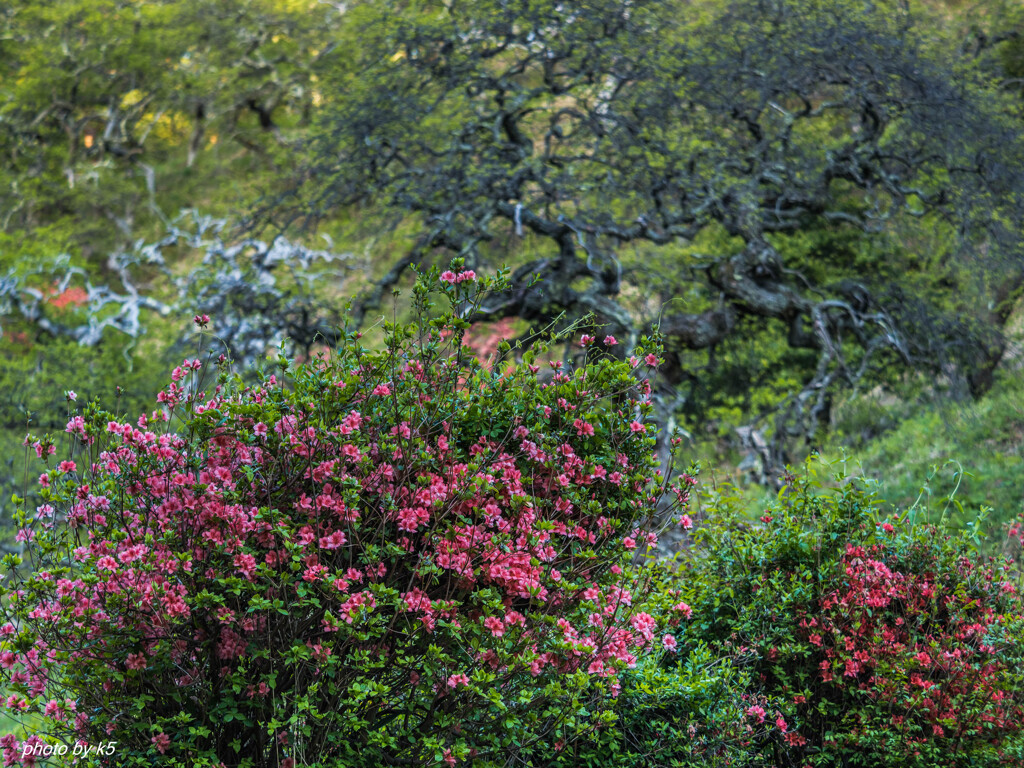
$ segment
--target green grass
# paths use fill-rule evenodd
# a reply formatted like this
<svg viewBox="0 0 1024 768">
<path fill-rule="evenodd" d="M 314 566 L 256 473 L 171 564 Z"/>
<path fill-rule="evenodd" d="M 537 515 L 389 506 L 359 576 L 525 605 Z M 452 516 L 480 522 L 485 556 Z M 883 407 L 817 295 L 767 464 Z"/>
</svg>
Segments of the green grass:
<svg viewBox="0 0 1024 768">
<path fill-rule="evenodd" d="M 984 506 L 992 509 L 987 527 L 990 531 L 1021 512 L 1024 507 L 1024 384 L 1017 370 L 1002 373 L 990 392 L 975 403 L 946 404 L 920 411 L 885 434 L 868 442 L 854 452 L 846 450 L 862 467 L 863 474 L 880 480 L 882 495 L 897 508 L 906 509 L 916 502 L 938 515 L 946 510 L 947 522 L 965 524 Z M 823 453 L 829 459 L 843 454 L 844 448 L 840 440 L 833 440 Z M 951 494 L 954 501 L 948 504 L 946 500 Z"/>
</svg>

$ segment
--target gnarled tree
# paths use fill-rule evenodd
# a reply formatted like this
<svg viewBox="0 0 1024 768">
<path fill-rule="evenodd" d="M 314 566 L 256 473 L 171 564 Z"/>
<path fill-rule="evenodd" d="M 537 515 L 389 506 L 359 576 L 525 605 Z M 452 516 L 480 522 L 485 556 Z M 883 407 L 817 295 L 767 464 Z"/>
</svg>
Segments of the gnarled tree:
<svg viewBox="0 0 1024 768">
<path fill-rule="evenodd" d="M 748 344 L 772 337 L 799 373 L 786 397 L 756 409 L 752 429 L 771 422 L 764 454 L 769 470 L 780 467 L 792 438 L 812 439 L 838 390 L 883 379 L 885 369 L 908 366 L 979 391 L 1002 351 L 998 331 L 1011 293 L 1020 285 L 1021 126 L 1008 105 L 935 31 L 922 33 L 907 10 L 895 3 L 754 1 L 723 6 L 667 0 L 561 2 L 554 0 L 448 0 L 444 2 L 354 4 L 343 17 L 358 46 L 337 48 L 328 64 L 334 94 L 325 109 L 310 161 L 292 191 L 291 206 L 277 199 L 263 211 L 280 224 L 315 221 L 343 207 L 367 204 L 422 223 L 419 238 L 356 303 L 357 320 L 379 307 L 382 295 L 419 262 L 458 256 L 476 270 L 508 261 L 513 267 L 512 288 L 489 303 L 479 318 L 519 317 L 538 326 L 593 313 L 626 353 L 646 324 L 657 321 L 670 350 L 662 385 L 664 412 L 705 408 L 718 396 L 700 382 L 752 388 L 760 374 L 749 367 L 732 382 L 723 360 Z"/>
</svg>

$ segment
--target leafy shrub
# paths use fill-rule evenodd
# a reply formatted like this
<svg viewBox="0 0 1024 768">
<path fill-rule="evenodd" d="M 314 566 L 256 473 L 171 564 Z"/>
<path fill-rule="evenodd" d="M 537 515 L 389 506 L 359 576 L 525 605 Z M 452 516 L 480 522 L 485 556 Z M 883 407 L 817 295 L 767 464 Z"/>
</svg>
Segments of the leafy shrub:
<svg viewBox="0 0 1024 768">
<path fill-rule="evenodd" d="M 743 694 L 750 688 L 750 671 L 740 668 L 718 648 L 698 640 L 683 650 L 683 639 L 692 609 L 680 599 L 680 591 L 676 589 L 677 565 L 664 559 L 643 565 L 642 578 L 651 585 L 641 609 L 656 618 L 664 633 L 660 639 L 660 652 L 643 655 L 636 667 L 621 674 L 622 691 L 615 703 L 616 722 L 573 744 L 551 743 L 531 754 L 535 766 L 547 768 L 608 768 L 695 768 L 699 766 L 751 767 L 768 765 L 761 755 L 751 752 L 752 735 L 748 728 Z"/>
<path fill-rule="evenodd" d="M 685 579 L 694 613 L 689 638 L 718 643 L 728 652 L 746 656 L 755 685 L 748 698 L 750 725 L 763 729 L 754 744 L 780 766 L 958 766 L 1019 765 L 1024 753 L 1024 624 L 1021 598 L 1004 563 L 985 562 L 975 552 L 969 530 L 956 538 L 941 536 L 935 528 L 915 523 L 915 514 L 879 517 L 880 502 L 863 483 L 838 476 L 838 489 L 821 491 L 811 465 L 806 476 L 792 479 L 754 527 L 744 523 L 726 495 L 713 500 L 709 521 L 698 532 L 701 545 L 689 561 Z"/>
<path fill-rule="evenodd" d="M 656 538 L 642 527 L 666 485 L 656 476 L 644 381 L 635 373 L 659 361 L 650 349 L 628 363 L 604 359 L 541 385 L 529 354 L 522 365 L 485 370 L 461 346 L 467 323 L 450 311 L 439 316 L 430 301 L 434 272 L 414 289 L 417 324 L 388 327 L 385 348 L 368 351 L 352 335 L 334 357 L 296 368 L 287 383 L 272 375 L 251 387 L 194 359 L 183 363 L 157 398 L 162 408 L 129 424 L 89 406 L 66 425 L 81 451 L 48 468 L 41 478 L 43 505 L 20 516 L 27 561 L 11 555 L 1 662 L 9 692 L 8 709 L 45 716 L 44 736 L 93 744 L 116 742 L 116 765 L 246 766 L 440 764 L 496 765 L 543 741 L 569 744 L 612 721 L 609 704 L 621 689 L 621 673 L 656 646 L 657 620 L 635 607 L 645 587 L 628 576 L 631 558 Z M 461 307 L 470 297 L 476 276 L 465 271 L 439 275 L 447 299 Z M 18 761 L 24 747 L 12 735 L 3 739 L 7 764 Z M 33 444 L 48 462 L 54 442 L 46 436 Z M 684 475 L 675 487 L 684 500 L 689 483 Z M 453 329 L 454 348 L 442 340 Z"/>
</svg>

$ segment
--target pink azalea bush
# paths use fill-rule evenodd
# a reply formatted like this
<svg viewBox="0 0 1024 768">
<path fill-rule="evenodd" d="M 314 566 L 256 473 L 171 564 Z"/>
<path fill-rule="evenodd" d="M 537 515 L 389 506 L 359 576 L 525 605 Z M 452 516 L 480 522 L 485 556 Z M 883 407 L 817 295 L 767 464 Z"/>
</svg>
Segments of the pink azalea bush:
<svg viewBox="0 0 1024 768">
<path fill-rule="evenodd" d="M 649 410 L 633 367 L 607 358 L 540 384 L 530 358 L 500 374 L 484 370 L 461 346 L 467 323 L 430 304 L 437 287 L 454 307 L 469 303 L 484 282 L 468 271 L 427 275 L 414 291 L 416 324 L 388 327 L 385 346 L 375 352 L 361 347 L 354 336 L 330 357 L 250 385 L 197 359 L 175 368 L 154 412 L 124 421 L 89 405 L 66 424 L 74 450 L 59 461 L 48 437 L 31 440 L 45 465 L 39 478 L 43 504 L 18 514 L 26 556 L 7 556 L 0 662 L 10 712 L 38 717 L 44 741 L 118 743 L 111 765 L 246 766 L 500 765 L 537 743 L 572 743 L 609 724 L 622 674 L 649 653 L 666 654 L 671 627 L 634 607 L 645 593 L 629 563 L 655 539 L 644 526 L 667 485 L 655 472 L 652 429 L 642 428 Z M 5 765 L 34 762 L 15 735 L 0 740 Z M 675 489 L 682 500 L 690 482 L 684 475 Z M 649 347 L 634 353 L 657 362 Z"/>
<path fill-rule="evenodd" d="M 967 768 L 1023 765 L 1024 758 L 1024 603 L 1019 592 L 1020 573 L 1007 563 L 982 556 L 969 529 L 952 536 L 915 520 L 915 513 L 883 512 L 882 502 L 863 481 L 836 475 L 837 488 L 826 488 L 809 461 L 807 473 L 790 481 L 757 526 L 744 521 L 728 492 L 715 497 L 682 576 L 692 612 L 687 643 L 711 642 L 755 673 L 747 695 L 751 753 L 760 753 L 778 765 L 823 768 Z"/>
</svg>

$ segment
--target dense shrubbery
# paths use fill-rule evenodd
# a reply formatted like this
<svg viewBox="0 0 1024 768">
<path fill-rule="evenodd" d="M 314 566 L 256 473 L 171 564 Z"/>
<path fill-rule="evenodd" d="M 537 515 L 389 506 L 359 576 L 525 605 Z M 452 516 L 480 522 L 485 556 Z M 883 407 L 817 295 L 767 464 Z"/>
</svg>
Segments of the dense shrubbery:
<svg viewBox="0 0 1024 768">
<path fill-rule="evenodd" d="M 605 359 L 541 385 L 532 362 L 491 373 L 461 351 L 464 323 L 452 314 L 432 319 L 427 287 L 416 287 L 417 326 L 389 328 L 386 349 L 368 352 L 353 338 L 332 358 L 250 387 L 222 372 L 216 379 L 200 360 L 185 361 L 158 398 L 163 408 L 128 424 L 89 405 L 66 426 L 79 451 L 58 461 L 48 436 L 34 442 L 48 467 L 40 479 L 44 504 L 20 518 L 27 562 L 10 555 L 2 665 L 8 684 L 8 710 L 42 713 L 50 738 L 118 744 L 112 765 L 288 765 L 495 764 L 543 742 L 569 748 L 584 734 L 611 724 L 622 673 L 647 652 L 663 650 L 658 619 L 636 606 L 646 589 L 632 577 L 631 558 L 655 538 L 641 528 L 664 485 L 656 475 L 641 372 L 658 362 L 653 351 L 625 363 Z M 449 299 L 464 301 L 476 276 L 467 271 L 440 275 Z M 18 762 L 23 748 L 12 735 L 4 739 L 6 763 Z M 682 475 L 674 489 L 685 500 L 690 480 Z M 443 340 L 445 327 L 455 329 L 455 351 Z"/>
<path fill-rule="evenodd" d="M 685 506 L 694 478 L 661 478 L 653 453 L 647 370 L 660 362 L 651 343 L 624 362 L 594 354 L 586 366 L 541 378 L 533 354 L 510 366 L 504 341 L 482 363 L 465 344 L 468 325 L 458 314 L 478 295 L 474 273 L 433 273 L 415 287 L 412 326 L 388 326 L 383 348 L 367 350 L 354 333 L 334 355 L 251 384 L 196 358 L 175 369 L 155 411 L 130 423 L 88 404 L 66 424 L 72 447 L 61 457 L 50 435 L 28 441 L 45 462 L 38 508 L 18 515 L 26 559 L 8 555 L 0 656 L 7 711 L 41 724 L 36 734 L 0 738 L 6 764 L 36 762 L 25 750 L 41 743 L 111 745 L 88 760 L 110 765 L 251 766 L 505 765 L 512 759 L 538 767 L 843 766 L 990 766 L 1018 764 L 1024 755 L 1024 626 L 1019 593 L 1005 565 L 981 560 L 968 535 L 951 539 L 916 521 L 917 512 L 887 517 L 863 484 L 841 477 L 838 489 L 818 491 L 813 469 L 787 486 L 754 527 L 728 495 L 713 493 L 692 531 L 692 545 L 677 562 L 642 562 L 659 497 Z M 430 283 L 439 284 L 454 309 L 442 314 L 431 304 Z"/>
<path fill-rule="evenodd" d="M 699 533 L 700 546 L 687 561 L 684 579 L 694 611 L 689 640 L 721 644 L 724 651 L 745 658 L 754 676 L 747 710 L 752 724 L 766 729 L 753 743 L 777 765 L 904 767 L 1019 765 L 1024 756 L 1024 619 L 1013 572 L 978 556 L 967 531 L 954 539 L 916 521 L 916 513 L 881 515 L 880 501 L 861 484 L 845 479 L 834 492 L 814 492 L 814 473 L 792 480 L 755 528 L 741 524 L 728 498 L 719 498 L 709 511 L 710 521 Z"/>
</svg>

